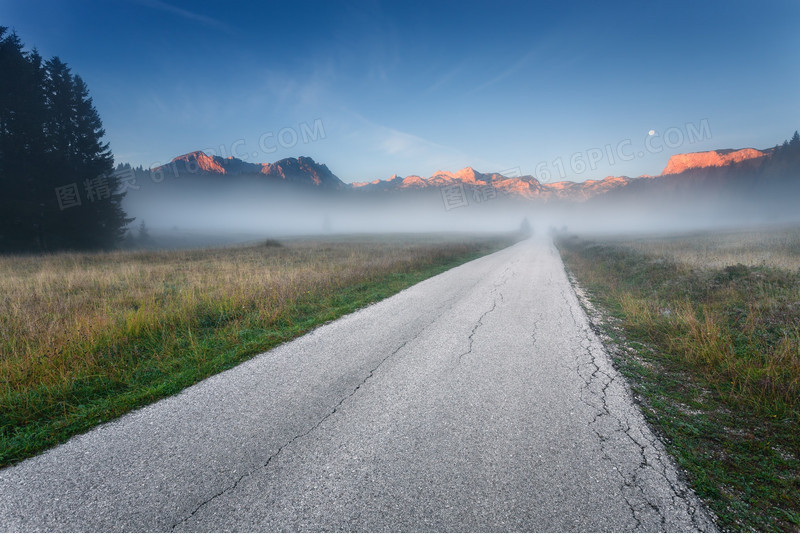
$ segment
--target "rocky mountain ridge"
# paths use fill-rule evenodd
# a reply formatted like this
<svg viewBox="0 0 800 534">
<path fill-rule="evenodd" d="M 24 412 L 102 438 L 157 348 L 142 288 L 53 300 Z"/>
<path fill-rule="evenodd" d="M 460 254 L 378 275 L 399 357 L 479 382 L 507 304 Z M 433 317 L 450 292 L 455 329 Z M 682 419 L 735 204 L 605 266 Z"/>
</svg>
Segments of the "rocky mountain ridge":
<svg viewBox="0 0 800 534">
<path fill-rule="evenodd" d="M 583 201 L 644 181 L 652 181 L 700 169 L 732 166 L 769 157 L 774 149 L 762 150 L 745 148 L 716 150 L 673 155 L 660 175 L 635 177 L 609 176 L 599 180 L 544 182 L 531 175 L 509 176 L 494 172 L 482 173 L 469 166 L 454 172 L 439 170 L 429 177 L 411 175 L 403 177 L 395 175 L 387 179 L 378 179 L 368 182 L 345 183 L 325 166 L 308 157 L 287 158 L 271 163 L 250 163 L 234 157 L 225 158 L 196 151 L 176 157 L 169 164 L 151 169 L 151 173 L 160 173 L 181 177 L 194 176 L 234 178 L 239 177 L 267 177 L 271 182 L 327 189 L 350 190 L 354 192 L 393 193 L 433 190 L 452 186 L 486 190 L 494 194 L 529 200 L 552 200 Z"/>
</svg>

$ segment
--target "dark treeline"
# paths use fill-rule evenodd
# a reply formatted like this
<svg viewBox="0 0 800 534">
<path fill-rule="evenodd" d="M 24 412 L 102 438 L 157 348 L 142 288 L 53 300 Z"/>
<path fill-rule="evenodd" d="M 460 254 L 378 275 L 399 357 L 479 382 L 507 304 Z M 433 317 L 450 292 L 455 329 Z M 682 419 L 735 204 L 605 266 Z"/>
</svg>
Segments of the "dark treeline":
<svg viewBox="0 0 800 534">
<path fill-rule="evenodd" d="M 113 157 L 108 145 L 103 140 L 104 132 L 100 118 L 93 104 L 84 81 L 57 57 L 44 61 L 37 51 L 25 51 L 19 37 L 0 26 L 0 192 L 0 251 L 48 251 L 68 249 L 104 249 L 114 247 L 121 237 L 128 221 L 121 205 L 123 194 L 119 192 L 118 180 L 113 173 Z"/>
<path fill-rule="evenodd" d="M 618 207 L 622 201 L 637 206 L 651 205 L 661 211 L 676 207 L 692 205 L 710 213 L 715 209 L 717 215 L 746 215 L 766 220 L 798 215 L 797 204 L 800 199 L 800 134 L 796 131 L 791 138 L 769 150 L 766 156 L 733 164 L 717 167 L 692 168 L 678 174 L 662 176 L 652 180 L 640 180 L 591 200 L 591 204 L 599 207 L 612 202 Z"/>
</svg>

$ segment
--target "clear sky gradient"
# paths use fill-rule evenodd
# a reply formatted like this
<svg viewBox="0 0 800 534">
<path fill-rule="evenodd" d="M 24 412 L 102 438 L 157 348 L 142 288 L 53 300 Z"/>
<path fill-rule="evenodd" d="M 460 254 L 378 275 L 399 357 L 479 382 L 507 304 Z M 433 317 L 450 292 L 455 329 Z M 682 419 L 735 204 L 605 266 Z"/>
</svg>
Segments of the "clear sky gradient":
<svg viewBox="0 0 800 534">
<path fill-rule="evenodd" d="M 117 161 L 151 166 L 196 149 L 259 162 L 304 155 L 326 164 L 345 182 L 473 167 L 480 171 L 508 171 L 581 181 L 613 175 L 659 174 L 671 154 L 717 148 L 768 147 L 790 136 L 800 123 L 800 2 L 668 2 L 657 1 L 622 3 L 512 2 L 253 2 L 154 0 L 84 1 L 0 0 L 0 24 L 15 29 L 28 48 L 37 47 L 46 58 L 57 54 L 87 81 Z M 690 141 L 686 124 L 692 124 L 704 134 Z M 620 145 L 626 161 L 614 156 Z M 671 129 L 669 147 L 662 136 Z M 656 134 L 645 144 L 650 129 Z"/>
</svg>

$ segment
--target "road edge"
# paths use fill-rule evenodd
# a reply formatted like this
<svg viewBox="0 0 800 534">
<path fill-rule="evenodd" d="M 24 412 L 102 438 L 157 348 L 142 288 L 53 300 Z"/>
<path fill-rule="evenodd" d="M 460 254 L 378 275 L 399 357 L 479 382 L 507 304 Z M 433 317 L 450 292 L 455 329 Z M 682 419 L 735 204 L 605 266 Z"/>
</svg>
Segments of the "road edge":
<svg viewBox="0 0 800 534">
<path fill-rule="evenodd" d="M 665 454 L 663 459 L 670 464 L 677 476 L 679 483 L 685 487 L 688 493 L 686 497 L 713 526 L 717 531 L 721 531 L 718 518 L 706 501 L 697 494 L 687 471 L 679 464 L 674 456 L 664 444 L 669 440 L 660 429 L 652 424 L 644 415 L 647 405 L 643 398 L 633 390 L 626 374 L 622 372 L 618 364 L 618 359 L 636 356 L 636 350 L 628 345 L 623 332 L 615 326 L 610 315 L 597 307 L 592 303 L 588 292 L 579 282 L 567 265 L 562 261 L 567 278 L 579 303 L 585 314 L 590 327 L 602 344 L 616 373 L 622 380 L 626 394 L 641 413 L 645 424 L 652 434 L 659 442 Z M 614 331 L 615 337 L 609 336 L 609 330 Z"/>
</svg>

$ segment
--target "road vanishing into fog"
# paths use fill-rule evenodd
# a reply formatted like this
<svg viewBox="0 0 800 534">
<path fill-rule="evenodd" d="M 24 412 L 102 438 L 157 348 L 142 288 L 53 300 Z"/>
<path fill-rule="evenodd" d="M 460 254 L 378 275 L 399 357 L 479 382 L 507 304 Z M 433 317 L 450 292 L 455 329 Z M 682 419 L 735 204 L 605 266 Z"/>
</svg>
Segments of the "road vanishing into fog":
<svg viewBox="0 0 800 534">
<path fill-rule="evenodd" d="M 661 443 L 655 439 L 591 327 L 571 287 L 556 249 L 547 238 L 530 239 L 425 281 L 393 297 L 342 318 L 167 399 L 99 427 L 41 455 L 0 472 L 0 530 L 117 531 L 329 531 L 695 531 L 715 528 L 695 496 L 680 480 Z"/>
</svg>

